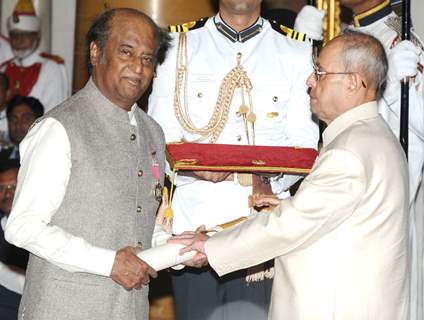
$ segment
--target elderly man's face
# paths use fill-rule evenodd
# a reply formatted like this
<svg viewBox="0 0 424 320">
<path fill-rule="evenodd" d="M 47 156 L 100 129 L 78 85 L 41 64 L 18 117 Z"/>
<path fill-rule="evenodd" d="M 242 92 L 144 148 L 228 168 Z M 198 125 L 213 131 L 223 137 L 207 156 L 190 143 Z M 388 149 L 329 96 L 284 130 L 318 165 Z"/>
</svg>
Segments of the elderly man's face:
<svg viewBox="0 0 424 320">
<path fill-rule="evenodd" d="M 307 84 L 310 88 L 310 102 L 312 112 L 321 120 L 328 124 L 342 113 L 341 106 L 344 106 L 343 99 L 345 99 L 346 79 L 346 74 L 335 74 L 333 73 L 344 72 L 344 67 L 340 61 L 339 57 L 341 52 L 339 42 L 334 42 L 328 44 L 321 52 L 316 62 L 316 67 L 319 72 L 327 72 L 330 74 L 320 75 L 312 73 L 307 80 Z"/>
<path fill-rule="evenodd" d="M 140 98 L 151 82 L 154 72 L 156 61 L 156 53 L 158 45 L 154 30 L 152 26 L 141 18 L 133 14 L 127 13 L 118 13 L 112 18 L 110 34 L 105 48 L 102 53 L 96 44 L 92 43 L 90 47 L 91 60 L 93 67 L 93 79 L 100 91 L 112 102 L 123 109 L 127 110 Z"/>
<path fill-rule="evenodd" d="M 16 57 L 20 58 L 24 58 L 28 56 L 35 51 L 38 46 L 40 36 L 38 32 L 30 32 L 17 30 L 13 30 L 9 32 L 10 40 L 11 47 Z"/>
<path fill-rule="evenodd" d="M 36 116 L 29 106 L 25 104 L 21 104 L 14 107 L 9 116 L 8 121 L 9 137 L 12 142 L 17 145 L 23 140 L 27 133 L 30 127 L 36 119 Z"/>
<path fill-rule="evenodd" d="M 13 168 L 0 173 L 0 209 L 4 214 L 9 215 L 11 210 L 17 182 L 18 168 Z"/>
</svg>

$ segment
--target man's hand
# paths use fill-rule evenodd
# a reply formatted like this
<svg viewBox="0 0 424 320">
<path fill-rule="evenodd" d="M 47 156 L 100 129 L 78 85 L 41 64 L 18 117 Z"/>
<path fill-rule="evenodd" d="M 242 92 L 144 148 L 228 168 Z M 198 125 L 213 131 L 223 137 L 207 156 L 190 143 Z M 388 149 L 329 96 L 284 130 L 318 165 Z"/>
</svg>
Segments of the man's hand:
<svg viewBox="0 0 424 320">
<path fill-rule="evenodd" d="M 208 181 L 214 182 L 214 183 L 223 181 L 225 180 L 230 176 L 231 172 L 224 172 L 204 171 L 193 171 L 193 174 L 200 179 Z"/>
<path fill-rule="evenodd" d="M 306 34 L 310 38 L 314 40 L 323 40 L 323 19 L 325 15 L 325 11 L 319 10 L 314 6 L 306 5 L 301 9 L 296 18 L 294 28 L 298 32 Z"/>
<path fill-rule="evenodd" d="M 411 41 L 405 40 L 397 44 L 391 51 L 388 57 L 389 66 L 388 77 L 389 81 L 400 81 L 406 77 L 412 77 L 416 75 L 418 71 L 417 66 L 418 68 L 419 56 L 421 53 L 420 49 L 415 46 Z"/>
<path fill-rule="evenodd" d="M 195 232 L 191 231 L 187 231 L 179 235 L 171 237 L 168 241 L 168 243 L 173 243 L 185 245 L 185 247 L 180 250 L 180 256 L 187 252 L 193 251 L 197 251 L 197 254 L 189 261 L 183 264 L 189 266 L 199 268 L 206 266 L 208 262 L 204 247 L 205 243 L 209 237 L 205 232 L 206 230 L 204 225 L 201 225 Z"/>
<path fill-rule="evenodd" d="M 252 195 L 249 199 L 249 204 L 253 207 L 270 207 L 272 208 L 277 206 L 280 204 L 280 200 L 276 196 L 270 195 L 266 195 L 254 194 L 256 195 Z"/>
<path fill-rule="evenodd" d="M 137 257 L 136 248 L 132 247 L 126 247 L 117 251 L 111 273 L 111 278 L 126 289 L 130 290 L 131 289 L 140 287 L 142 285 L 147 285 L 150 281 L 150 277 L 155 278 L 157 277 L 157 272 L 147 264 L 143 261 Z"/>
</svg>

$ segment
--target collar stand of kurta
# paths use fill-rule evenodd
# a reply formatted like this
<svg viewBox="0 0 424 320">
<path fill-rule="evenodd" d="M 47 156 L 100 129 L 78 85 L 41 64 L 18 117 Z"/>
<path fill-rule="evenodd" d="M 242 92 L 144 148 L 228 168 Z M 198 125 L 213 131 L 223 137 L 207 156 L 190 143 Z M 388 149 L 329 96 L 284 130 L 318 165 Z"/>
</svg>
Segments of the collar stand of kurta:
<svg viewBox="0 0 424 320">
<path fill-rule="evenodd" d="M 383 18 L 388 15 L 392 12 L 392 8 L 390 2 L 390 0 L 385 0 L 385 1 L 375 7 L 372 8 L 360 14 L 354 16 L 354 23 L 355 27 L 362 27 L 367 26 Z"/>
<path fill-rule="evenodd" d="M 259 17 L 252 25 L 245 29 L 239 32 L 238 32 L 231 28 L 219 15 L 214 17 L 214 23 L 218 31 L 226 37 L 233 42 L 240 42 L 242 43 L 252 38 L 261 32 L 263 27 L 263 18 Z"/>
</svg>

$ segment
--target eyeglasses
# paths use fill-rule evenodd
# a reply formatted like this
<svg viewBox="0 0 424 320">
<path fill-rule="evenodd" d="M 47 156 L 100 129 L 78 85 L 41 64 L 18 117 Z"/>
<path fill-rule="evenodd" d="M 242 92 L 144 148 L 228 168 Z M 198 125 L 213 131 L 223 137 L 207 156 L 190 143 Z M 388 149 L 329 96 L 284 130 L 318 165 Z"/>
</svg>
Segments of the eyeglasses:
<svg viewBox="0 0 424 320">
<path fill-rule="evenodd" d="M 320 81 L 322 76 L 329 75 L 345 75 L 359 73 L 357 72 L 329 72 L 321 70 L 319 68 L 315 63 L 314 61 L 313 64 L 313 73 L 315 81 L 319 82 Z M 367 87 L 364 81 L 362 79 L 361 81 L 362 85 L 365 89 Z"/>
<path fill-rule="evenodd" d="M 17 184 L 0 184 L 0 192 L 4 192 L 10 190 L 14 191 L 16 188 Z"/>
</svg>

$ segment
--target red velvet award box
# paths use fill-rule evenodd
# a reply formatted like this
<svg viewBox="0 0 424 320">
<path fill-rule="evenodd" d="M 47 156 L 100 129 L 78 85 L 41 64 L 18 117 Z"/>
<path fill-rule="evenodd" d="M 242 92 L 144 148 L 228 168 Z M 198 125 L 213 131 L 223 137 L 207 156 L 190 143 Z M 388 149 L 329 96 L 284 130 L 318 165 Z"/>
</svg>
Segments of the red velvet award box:
<svg viewBox="0 0 424 320">
<path fill-rule="evenodd" d="M 182 143 L 172 143 L 166 145 L 167 157 L 168 161 L 174 170 L 186 170 L 195 171 L 199 170 L 212 171 L 253 172 L 272 172 L 296 174 L 308 174 L 318 154 L 317 151 L 311 148 L 286 147 L 266 146 L 233 145 L 223 144 Z"/>
</svg>

